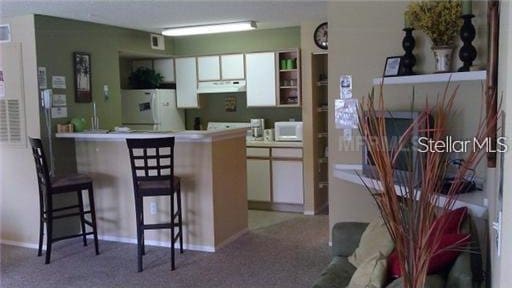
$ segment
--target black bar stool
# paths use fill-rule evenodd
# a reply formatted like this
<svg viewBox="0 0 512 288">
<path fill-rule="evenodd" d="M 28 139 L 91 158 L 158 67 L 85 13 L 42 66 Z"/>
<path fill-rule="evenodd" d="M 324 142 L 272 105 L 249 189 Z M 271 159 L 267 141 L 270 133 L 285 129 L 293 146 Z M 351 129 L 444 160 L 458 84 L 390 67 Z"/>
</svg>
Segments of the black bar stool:
<svg viewBox="0 0 512 288">
<path fill-rule="evenodd" d="M 145 253 L 144 236 L 144 230 L 171 229 L 171 262 L 172 266 L 171 270 L 175 270 L 175 242 L 179 240 L 180 248 L 180 253 L 183 253 L 182 211 L 181 202 L 180 179 L 174 176 L 174 148 L 175 140 L 173 136 L 166 138 L 140 139 L 127 139 L 127 144 L 129 151 L 131 165 L 134 190 L 135 206 L 136 214 L 138 257 L 138 270 L 140 273 L 143 269 L 142 257 Z M 143 197 L 170 196 L 170 223 L 148 224 L 144 224 Z M 175 206 L 175 195 L 176 199 L 177 208 Z M 178 233 L 174 230 L 177 226 Z"/>
<path fill-rule="evenodd" d="M 39 190 L 40 210 L 40 224 L 39 239 L 38 256 L 42 255 L 43 236 L 44 224 L 46 223 L 46 239 L 47 244 L 45 264 L 50 263 L 52 244 L 58 241 L 78 237 L 82 237 L 84 246 L 87 246 L 86 235 L 94 235 L 95 255 L 99 254 L 94 201 L 93 192 L 92 179 L 86 175 L 78 174 L 62 177 L 51 178 L 49 173 L 41 139 L 29 138 L 35 162 Z M 81 233 L 79 234 L 53 238 L 53 221 L 57 219 L 80 216 L 81 228 Z M 74 205 L 57 208 L 53 208 L 53 196 L 64 193 L 77 193 L 78 204 Z M 82 193 L 83 190 L 87 190 L 90 204 L 90 210 L 86 211 L 84 209 Z M 92 232 L 86 232 L 85 224 L 92 228 Z M 91 214 L 91 222 L 85 219 L 86 214 Z M 77 208 L 80 212 L 74 212 Z"/>
</svg>

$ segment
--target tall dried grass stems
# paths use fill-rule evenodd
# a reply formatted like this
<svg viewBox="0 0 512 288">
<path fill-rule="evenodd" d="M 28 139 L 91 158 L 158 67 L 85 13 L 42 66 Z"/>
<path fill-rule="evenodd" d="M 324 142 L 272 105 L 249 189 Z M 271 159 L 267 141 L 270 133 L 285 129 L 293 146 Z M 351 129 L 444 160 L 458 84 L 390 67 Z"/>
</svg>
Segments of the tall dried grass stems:
<svg viewBox="0 0 512 288">
<path fill-rule="evenodd" d="M 378 99 L 375 99 L 373 91 L 362 102 L 359 108 L 359 126 L 361 134 L 367 141 L 368 150 L 375 163 L 376 174 L 372 183 L 368 183 L 361 177 L 367 189 L 373 196 L 395 245 L 398 255 L 405 288 L 417 288 L 424 287 L 428 264 L 440 244 L 441 236 L 439 232 L 445 227 L 446 223 L 439 223 L 439 229 L 432 229 L 434 221 L 443 213 L 453 208 L 458 196 L 457 192 L 462 188 L 463 180 L 468 170 L 475 168 L 486 153 L 482 150 L 471 150 L 466 153 L 463 164 L 458 171 L 447 195 L 439 195 L 447 169 L 447 153 L 432 152 L 422 153 L 414 149 L 407 149 L 407 167 L 414 173 L 402 174 L 396 182 L 393 176 L 393 164 L 400 160 L 398 153 L 407 145 L 411 144 L 414 129 L 436 141 L 445 139 L 450 118 L 454 113 L 454 103 L 459 87 L 449 89 L 449 82 L 441 95 L 437 95 L 436 104 L 430 105 L 427 100 L 425 107 L 407 130 L 393 146 L 388 140 L 384 115 L 385 107 L 382 83 Z M 481 113 L 474 138 L 482 142 L 492 130 L 496 132 L 499 114 Z M 414 176 L 418 171 L 421 180 L 420 189 Z M 416 162 L 412 163 L 413 153 L 416 153 Z M 458 245 L 441 249 L 455 249 Z M 442 213 L 437 214 L 440 208 Z"/>
</svg>

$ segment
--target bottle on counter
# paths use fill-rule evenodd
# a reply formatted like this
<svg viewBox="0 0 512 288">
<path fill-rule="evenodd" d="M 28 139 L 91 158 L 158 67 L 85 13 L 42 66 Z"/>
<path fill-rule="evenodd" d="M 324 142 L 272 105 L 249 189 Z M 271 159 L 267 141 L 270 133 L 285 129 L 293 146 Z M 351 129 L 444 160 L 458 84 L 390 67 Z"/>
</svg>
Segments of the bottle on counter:
<svg viewBox="0 0 512 288">
<path fill-rule="evenodd" d="M 200 117 L 196 117 L 194 118 L 194 122 L 193 129 L 196 130 L 202 130 L 201 120 Z"/>
</svg>

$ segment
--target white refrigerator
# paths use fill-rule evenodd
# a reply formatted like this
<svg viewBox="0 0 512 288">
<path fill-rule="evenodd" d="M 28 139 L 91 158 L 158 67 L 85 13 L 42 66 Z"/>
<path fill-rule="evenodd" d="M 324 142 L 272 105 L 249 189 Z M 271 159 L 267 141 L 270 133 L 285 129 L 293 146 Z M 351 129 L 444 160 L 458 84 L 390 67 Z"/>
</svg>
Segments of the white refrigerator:
<svg viewBox="0 0 512 288">
<path fill-rule="evenodd" d="M 168 89 L 149 89 L 147 90 L 122 90 L 122 125 L 133 130 L 146 131 L 180 131 L 185 130 L 185 119 L 183 110 L 177 109 L 176 100 L 176 91 Z"/>
</svg>

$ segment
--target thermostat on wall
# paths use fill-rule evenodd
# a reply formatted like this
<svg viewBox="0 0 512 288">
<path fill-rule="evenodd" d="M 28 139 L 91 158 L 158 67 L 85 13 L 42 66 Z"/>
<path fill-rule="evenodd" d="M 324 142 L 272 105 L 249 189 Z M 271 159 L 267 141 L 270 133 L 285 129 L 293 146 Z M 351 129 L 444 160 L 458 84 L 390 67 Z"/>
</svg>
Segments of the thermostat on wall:
<svg viewBox="0 0 512 288">
<path fill-rule="evenodd" d="M 163 50 L 165 49 L 164 37 L 163 35 L 151 34 L 150 37 L 151 47 L 152 49 Z"/>
</svg>

